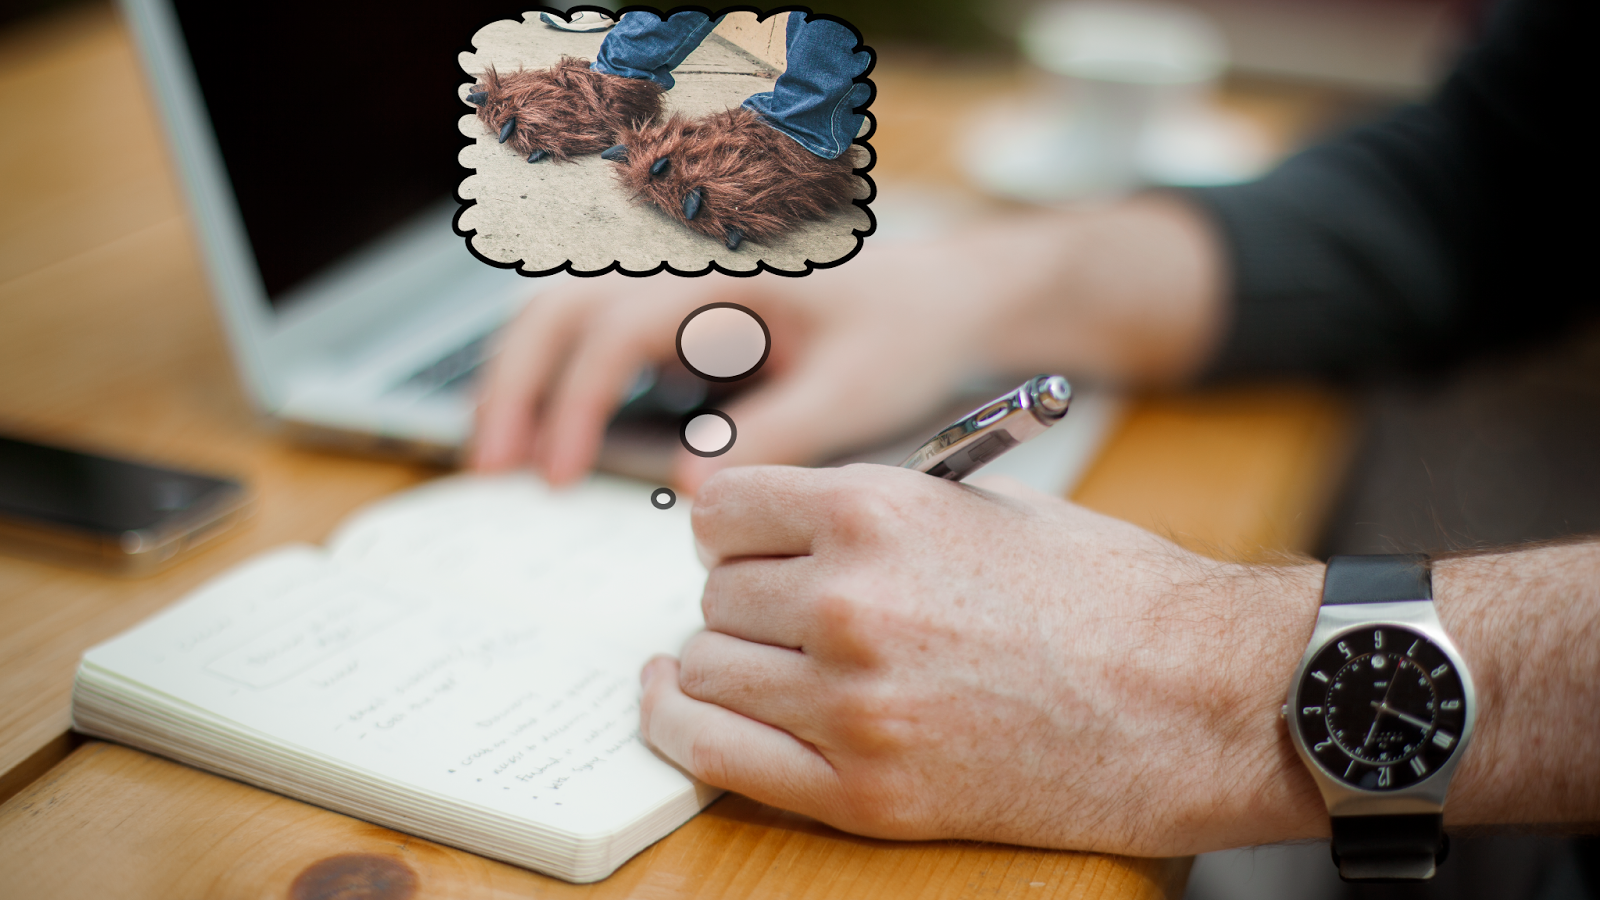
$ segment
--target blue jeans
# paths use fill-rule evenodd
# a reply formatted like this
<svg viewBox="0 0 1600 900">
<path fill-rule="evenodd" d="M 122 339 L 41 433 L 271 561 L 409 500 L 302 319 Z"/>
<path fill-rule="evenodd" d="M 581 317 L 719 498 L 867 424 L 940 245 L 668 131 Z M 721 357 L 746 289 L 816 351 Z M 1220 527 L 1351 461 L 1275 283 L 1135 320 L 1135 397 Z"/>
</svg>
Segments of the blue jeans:
<svg viewBox="0 0 1600 900">
<path fill-rule="evenodd" d="M 810 20 L 803 12 L 790 12 L 786 25 L 787 68 L 776 80 L 773 91 L 754 94 L 742 106 L 759 114 L 767 123 L 822 158 L 835 159 L 846 151 L 861 128 L 865 117 L 856 110 L 870 98 L 870 86 L 853 81 L 870 65 L 871 55 L 865 51 L 853 52 L 857 39 L 849 29 L 830 20 Z M 592 69 L 622 77 L 648 78 L 669 91 L 675 83 L 671 73 L 709 35 L 717 23 L 702 13 L 680 12 L 665 20 L 650 12 L 626 13 L 604 40 Z"/>
</svg>

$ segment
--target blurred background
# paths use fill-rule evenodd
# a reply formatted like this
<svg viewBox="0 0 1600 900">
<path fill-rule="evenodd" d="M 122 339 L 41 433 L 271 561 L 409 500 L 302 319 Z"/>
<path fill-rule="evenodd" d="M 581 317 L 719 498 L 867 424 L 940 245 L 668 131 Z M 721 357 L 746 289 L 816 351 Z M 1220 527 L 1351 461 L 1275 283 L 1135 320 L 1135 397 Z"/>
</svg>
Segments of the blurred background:
<svg viewBox="0 0 1600 900">
<path fill-rule="evenodd" d="M 1215 184 L 1248 179 L 1305 145 L 1429 94 L 1492 6 L 1487 0 L 1032 0 L 816 0 L 811 7 L 853 22 L 878 54 L 875 101 L 879 240 L 911 239 L 968 218 L 1045 205 L 1100 202 L 1143 187 Z M 0 12 L 0 173 L 5 186 L 0 232 L 0 419 L 37 435 L 66 434 L 149 454 L 171 450 L 197 429 L 193 415 L 135 401 L 90 417 L 96 388 L 77 374 L 114 355 L 123 382 L 177 391 L 200 414 L 236 423 L 252 419 L 248 402 L 227 377 L 219 326 L 205 315 L 155 328 L 126 308 L 86 339 L 48 347 L 19 343 L 40 321 L 60 319 L 60 333 L 89 306 L 13 302 L 70 285 L 74 296 L 113 290 L 124 269 L 103 248 L 183 240 L 185 212 L 125 30 L 112 6 L 99 0 L 4 0 Z M 1456 369 L 1415 373 L 1405 381 L 1311 386 L 1348 424 L 1348 451 L 1305 530 L 1314 554 L 1450 550 L 1600 532 L 1600 335 L 1583 332 L 1530 355 L 1509 354 Z M 1355 890 L 1337 882 L 1323 845 L 1214 854 L 1197 862 L 1190 898 L 1497 897 L 1578 898 L 1596 875 L 1592 843 L 1525 834 L 1463 839 L 1438 882 L 1423 888 Z M 222 439 L 183 454 L 197 464 L 236 469 L 242 444 Z M 160 279 L 199 297 L 206 289 L 190 256 L 182 256 Z M 177 384 L 173 359 L 197 357 L 217 378 Z M 84 119 L 73 93 L 99 95 L 95 118 Z M 48 143 L 94 146 L 93 154 L 57 153 Z"/>
</svg>

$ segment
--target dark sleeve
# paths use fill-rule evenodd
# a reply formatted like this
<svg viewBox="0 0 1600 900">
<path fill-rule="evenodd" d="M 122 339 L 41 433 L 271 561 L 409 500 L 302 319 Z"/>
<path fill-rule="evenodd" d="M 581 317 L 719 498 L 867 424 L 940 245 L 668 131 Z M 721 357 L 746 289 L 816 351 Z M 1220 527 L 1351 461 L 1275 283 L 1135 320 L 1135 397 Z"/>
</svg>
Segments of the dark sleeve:
<svg viewBox="0 0 1600 900">
<path fill-rule="evenodd" d="M 1595 63 L 1586 46 L 1596 36 L 1594 0 L 1512 0 L 1497 10 L 1482 43 L 1467 52 L 1435 98 L 1294 157 L 1258 182 L 1189 192 L 1220 228 L 1229 249 L 1234 319 L 1211 374 L 1272 371 L 1308 371 L 1347 376 L 1437 365 L 1487 348 L 1557 331 L 1600 307 L 1594 272 L 1600 142 L 1590 133 L 1600 116 Z"/>
</svg>

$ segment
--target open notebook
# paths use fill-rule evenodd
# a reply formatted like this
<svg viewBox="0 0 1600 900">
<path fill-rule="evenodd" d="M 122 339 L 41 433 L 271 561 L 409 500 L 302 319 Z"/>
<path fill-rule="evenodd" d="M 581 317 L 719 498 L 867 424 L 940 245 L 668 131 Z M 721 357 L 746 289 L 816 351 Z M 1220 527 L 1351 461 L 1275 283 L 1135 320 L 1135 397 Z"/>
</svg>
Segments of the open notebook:
<svg viewBox="0 0 1600 900">
<path fill-rule="evenodd" d="M 351 516 L 322 549 L 302 544 L 279 548 L 224 573 L 166 611 L 85 654 L 77 675 L 73 707 L 75 727 L 364 819 L 573 881 L 596 881 L 692 817 L 719 794 L 657 757 L 638 737 L 639 668 L 654 652 L 674 653 L 703 624 L 699 602 L 706 573 L 696 560 L 687 504 L 656 510 L 647 484 L 597 477 L 576 488 L 553 493 L 531 475 L 450 477 L 392 497 Z M 1075 483 L 1116 418 L 1116 398 L 1092 392 L 1079 397 L 1068 420 L 985 468 L 1054 494 Z M 898 461 L 919 442 L 883 448 L 875 458 Z"/>
<path fill-rule="evenodd" d="M 719 794 L 655 756 L 638 737 L 639 668 L 655 652 L 674 653 L 702 623 L 699 601 L 706 571 L 695 561 L 687 506 L 656 510 L 645 485 L 597 478 L 571 491 L 551 492 L 530 476 L 448 478 L 381 502 L 349 518 L 324 549 L 299 544 L 271 551 L 220 576 L 150 621 L 86 653 L 77 675 L 72 713 L 77 730 L 129 744 L 322 806 L 572 881 L 596 881 L 692 817 Z"/>
</svg>

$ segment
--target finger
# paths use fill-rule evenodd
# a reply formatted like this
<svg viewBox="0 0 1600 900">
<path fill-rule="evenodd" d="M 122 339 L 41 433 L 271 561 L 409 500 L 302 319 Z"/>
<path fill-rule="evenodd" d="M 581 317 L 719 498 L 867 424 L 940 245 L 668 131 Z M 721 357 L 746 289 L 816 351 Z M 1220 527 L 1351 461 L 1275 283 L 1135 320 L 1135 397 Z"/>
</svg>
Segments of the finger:
<svg viewBox="0 0 1600 900">
<path fill-rule="evenodd" d="M 643 675 L 645 688 L 641 708 L 641 733 L 651 745 L 694 776 L 711 785 L 732 790 L 762 802 L 803 813 L 820 808 L 820 798 L 837 789 L 834 769 L 816 750 L 788 733 L 724 708 L 688 697 L 679 688 L 679 664 L 670 658 L 658 657 L 646 665 Z"/>
<path fill-rule="evenodd" d="M 631 383 L 643 363 L 670 355 L 676 332 L 660 314 L 666 307 L 632 302 L 612 305 L 591 320 L 553 392 L 546 430 L 545 475 L 554 484 L 566 484 L 587 472 L 598 455 L 607 422 L 622 401 L 624 389 Z"/>
<path fill-rule="evenodd" d="M 786 648 L 800 648 L 807 642 L 809 618 L 804 614 L 809 607 L 816 567 L 812 557 L 752 558 L 727 561 L 710 569 L 702 597 L 702 609 L 708 629 L 748 641 Z"/>
<path fill-rule="evenodd" d="M 726 469 L 704 484 L 697 494 L 691 520 L 703 559 L 712 563 L 748 556 L 779 557 L 808 555 L 814 537 L 829 515 L 832 496 L 826 485 L 833 471 L 771 466 Z"/>
<path fill-rule="evenodd" d="M 825 718 L 818 709 L 818 699 L 823 693 L 812 662 L 799 651 L 746 641 L 708 630 L 695 635 L 683 648 L 678 681 L 680 690 L 689 698 L 720 706 L 813 743 L 821 737 L 819 727 Z"/>
<path fill-rule="evenodd" d="M 473 467 L 484 472 L 508 468 L 528 459 L 530 439 L 537 404 L 544 391 L 550 374 L 563 359 L 562 347 L 569 343 L 581 320 L 584 294 L 576 291 L 557 291 L 532 300 L 497 340 L 498 347 L 486 366 L 477 410 L 474 436 Z"/>
</svg>

